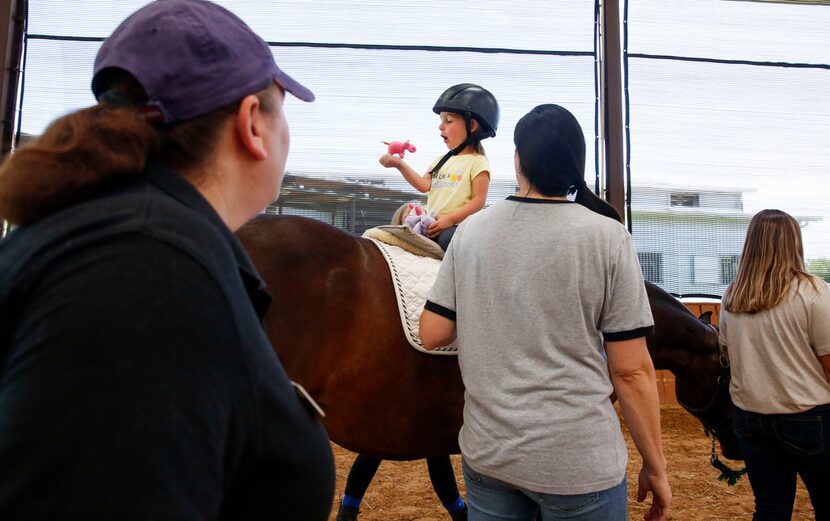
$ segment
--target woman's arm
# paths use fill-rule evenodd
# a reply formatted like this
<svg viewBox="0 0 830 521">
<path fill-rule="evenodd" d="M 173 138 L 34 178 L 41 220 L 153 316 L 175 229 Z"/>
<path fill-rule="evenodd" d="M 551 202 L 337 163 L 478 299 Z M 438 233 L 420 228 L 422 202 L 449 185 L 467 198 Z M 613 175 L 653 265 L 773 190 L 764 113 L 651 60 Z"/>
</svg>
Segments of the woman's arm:
<svg viewBox="0 0 830 521">
<path fill-rule="evenodd" d="M 433 312 L 425 309 L 421 314 L 419 328 L 419 335 L 424 346 L 428 351 L 443 346 L 448 345 L 454 341 L 456 337 L 456 325 L 455 321 Z"/>
<path fill-rule="evenodd" d="M 646 346 L 645 338 L 641 337 L 628 340 L 605 342 L 610 376 L 621 407 L 622 413 L 637 448 L 643 459 L 643 465 L 640 472 L 637 499 L 642 502 L 650 490 L 653 495 L 653 503 L 644 517 L 648 521 L 668 520 L 672 496 L 666 471 L 666 461 L 662 450 L 659 405 L 654 368 Z"/>
<path fill-rule="evenodd" d="M 397 168 L 411 186 L 420 192 L 425 193 L 430 190 L 432 177 L 431 173 L 421 174 L 417 172 L 402 159 L 400 157 L 393 155 L 387 153 L 380 157 L 379 161 L 381 165 L 387 168 Z"/>
<path fill-rule="evenodd" d="M 826 380 L 830 383 L 830 355 L 824 355 L 818 357 L 822 365 Z"/>
<path fill-rule="evenodd" d="M 428 235 L 433 238 L 444 230 L 462 222 L 468 216 L 482 209 L 485 205 L 489 186 L 489 171 L 482 171 L 472 180 L 472 194 L 471 199 L 458 209 L 451 213 L 440 217 L 428 227 Z"/>
</svg>

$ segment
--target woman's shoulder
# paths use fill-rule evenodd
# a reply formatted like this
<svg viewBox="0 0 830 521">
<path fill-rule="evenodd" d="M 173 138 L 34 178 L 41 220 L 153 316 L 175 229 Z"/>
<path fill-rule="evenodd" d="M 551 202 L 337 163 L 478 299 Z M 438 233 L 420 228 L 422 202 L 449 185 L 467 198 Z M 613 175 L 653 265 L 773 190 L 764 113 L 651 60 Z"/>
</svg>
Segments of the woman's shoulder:
<svg viewBox="0 0 830 521">
<path fill-rule="evenodd" d="M 819 302 L 825 304 L 830 310 L 830 287 L 825 281 L 818 277 L 812 275 L 808 275 L 800 280 L 791 290 L 810 303 Z"/>
<path fill-rule="evenodd" d="M 222 230 L 201 213 L 168 197 L 158 197 L 144 186 L 137 186 L 131 189 L 90 200 L 60 211 L 14 231 L 0 243 L 0 264 L 5 272 L 16 271 L 29 273 L 58 261 L 70 259 L 101 247 L 132 243 L 136 237 L 145 237 L 147 247 L 157 243 L 166 249 L 195 259 L 206 266 L 219 270 L 228 267 L 220 259 L 233 259 L 232 247 Z"/>
</svg>

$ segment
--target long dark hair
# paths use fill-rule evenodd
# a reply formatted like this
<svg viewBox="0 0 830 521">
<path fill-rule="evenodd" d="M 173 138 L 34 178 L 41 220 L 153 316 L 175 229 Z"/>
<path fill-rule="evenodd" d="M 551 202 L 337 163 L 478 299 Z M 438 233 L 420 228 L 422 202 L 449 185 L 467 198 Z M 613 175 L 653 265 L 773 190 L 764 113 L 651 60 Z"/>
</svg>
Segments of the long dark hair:
<svg viewBox="0 0 830 521">
<path fill-rule="evenodd" d="M 170 124 L 150 124 L 133 107 L 147 101 L 144 91 L 133 77 L 122 71 L 112 81 L 109 90 L 100 96 L 100 104 L 68 114 L 54 121 L 40 137 L 21 147 L 0 166 L 0 216 L 14 224 L 30 223 L 81 200 L 102 187 L 138 177 L 143 170 L 148 159 L 156 159 L 197 183 L 192 174 L 212 158 L 212 152 L 228 119 L 239 108 L 239 101 L 201 117 Z M 275 109 L 273 97 L 265 94 L 277 86 L 272 85 L 256 94 L 264 111 L 269 112 Z"/>
<path fill-rule="evenodd" d="M 529 183 L 540 193 L 545 196 L 564 196 L 576 191 L 576 202 L 600 214 L 622 222 L 621 218 L 616 209 L 593 193 L 587 186 L 584 180 L 586 147 L 583 133 L 577 119 L 566 109 L 556 104 L 544 104 L 534 108 L 519 120 L 514 131 L 514 142 L 519 158 L 522 173 Z"/>
</svg>

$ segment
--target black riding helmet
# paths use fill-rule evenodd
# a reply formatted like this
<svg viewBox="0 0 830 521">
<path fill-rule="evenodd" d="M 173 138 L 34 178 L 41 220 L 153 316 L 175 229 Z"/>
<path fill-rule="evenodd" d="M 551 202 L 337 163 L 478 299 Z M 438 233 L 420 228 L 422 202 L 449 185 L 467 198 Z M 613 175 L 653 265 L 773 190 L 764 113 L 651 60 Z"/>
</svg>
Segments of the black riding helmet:
<svg viewBox="0 0 830 521">
<path fill-rule="evenodd" d="M 471 83 L 463 83 L 448 88 L 438 99 L 433 108 L 434 113 L 449 112 L 458 113 L 464 117 L 466 128 L 466 140 L 460 145 L 446 154 L 433 168 L 430 173 L 437 172 L 446 162 L 451 157 L 461 152 L 467 145 L 496 135 L 499 119 L 499 107 L 494 95 L 482 87 Z M 481 129 L 476 135 L 471 135 L 471 121 L 472 117 L 478 121 Z"/>
<path fill-rule="evenodd" d="M 432 111 L 439 115 L 442 111 L 458 113 L 465 116 L 467 123 L 468 135 L 470 130 L 469 118 L 474 117 L 482 127 L 482 131 L 485 135 L 481 137 L 476 136 L 478 140 L 496 136 L 500 113 L 498 104 L 492 93 L 478 85 L 467 83 L 462 83 L 449 88 L 437 99 Z"/>
</svg>

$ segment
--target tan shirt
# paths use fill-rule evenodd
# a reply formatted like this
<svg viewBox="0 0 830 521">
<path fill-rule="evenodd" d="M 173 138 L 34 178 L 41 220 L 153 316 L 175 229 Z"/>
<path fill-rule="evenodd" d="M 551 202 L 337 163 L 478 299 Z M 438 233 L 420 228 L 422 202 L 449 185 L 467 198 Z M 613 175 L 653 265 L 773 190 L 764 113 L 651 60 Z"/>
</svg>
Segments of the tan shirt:
<svg viewBox="0 0 830 521">
<path fill-rule="evenodd" d="M 479 154 L 464 154 L 451 157 L 441 168 L 438 172 L 432 174 L 431 186 L 428 193 L 427 210 L 434 211 L 438 217 L 449 214 L 466 204 L 472 197 L 472 180 L 481 173 L 490 169 L 486 156 Z M 439 159 L 435 160 L 430 166 L 431 170 Z"/>
<path fill-rule="evenodd" d="M 731 378 L 730 392 L 736 406 L 744 410 L 764 414 L 781 414 L 802 412 L 819 405 L 830 404 L 830 384 L 826 379 L 818 356 L 830 355 L 830 287 L 818 280 L 818 292 L 807 282 L 793 288 L 783 302 L 773 308 L 754 314 L 734 314 L 722 309 L 720 319 L 720 340 L 727 347 L 731 366 Z"/>
</svg>

